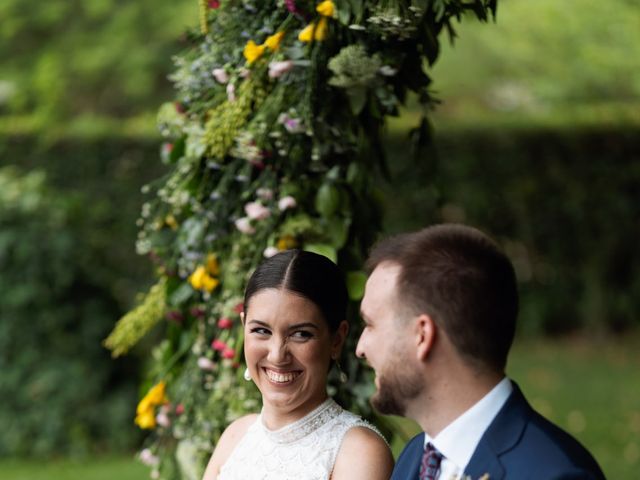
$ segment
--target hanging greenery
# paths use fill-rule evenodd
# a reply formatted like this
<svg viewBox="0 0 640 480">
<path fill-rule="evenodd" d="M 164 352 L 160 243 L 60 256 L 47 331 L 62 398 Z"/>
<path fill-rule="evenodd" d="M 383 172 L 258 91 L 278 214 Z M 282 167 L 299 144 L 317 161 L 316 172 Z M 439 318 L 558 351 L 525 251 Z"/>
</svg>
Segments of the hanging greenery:
<svg viewBox="0 0 640 480">
<path fill-rule="evenodd" d="M 329 256 L 344 270 L 352 301 L 360 300 L 366 276 L 360 271 L 367 250 L 380 230 L 380 215 L 371 173 L 384 167 L 381 134 L 386 116 L 397 115 L 409 92 L 415 92 L 426 114 L 414 137 L 419 142 L 427 133 L 426 112 L 433 102 L 425 63 L 433 64 L 439 53 L 439 35 L 444 31 L 454 38 L 452 21 L 470 13 L 484 22 L 495 14 L 496 0 L 383 0 L 379 1 L 213 0 L 201 2 L 200 32 L 191 32 L 192 46 L 175 60 L 176 70 L 172 77 L 179 98 L 160 109 L 158 121 L 164 138 L 163 160 L 172 166 L 168 175 L 146 188 L 152 200 L 143 205 L 137 251 L 157 263 L 159 281 L 139 306 L 122 319 L 106 343 L 115 354 L 124 353 L 137 339 L 136 326 L 151 327 L 161 314 L 166 319 L 164 339 L 154 348 L 149 390 L 138 406 L 137 425 L 153 432 L 140 458 L 152 467 L 153 478 L 200 480 L 206 462 L 224 428 L 237 417 L 260 409 L 259 395 L 252 383 L 243 380 L 241 309 L 244 283 L 262 258 L 296 246 Z M 338 389 L 336 380 L 330 388 L 345 407 L 370 417 L 368 398 L 372 385 L 366 369 L 348 351 L 342 363 L 350 380 Z"/>
</svg>

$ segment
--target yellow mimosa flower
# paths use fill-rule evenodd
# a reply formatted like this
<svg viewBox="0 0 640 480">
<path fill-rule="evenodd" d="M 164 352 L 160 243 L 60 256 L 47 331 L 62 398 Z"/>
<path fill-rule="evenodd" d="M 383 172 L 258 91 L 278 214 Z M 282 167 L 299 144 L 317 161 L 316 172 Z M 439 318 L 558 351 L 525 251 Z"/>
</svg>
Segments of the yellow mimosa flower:
<svg viewBox="0 0 640 480">
<path fill-rule="evenodd" d="M 243 54 L 249 64 L 253 63 L 263 55 L 266 48 L 266 45 L 257 45 L 253 40 L 249 40 L 243 50 Z"/>
<path fill-rule="evenodd" d="M 219 266 L 216 255 L 212 253 L 211 253 L 207 255 L 206 264 L 206 269 L 209 274 L 213 276 L 218 276 L 220 272 L 219 270 Z"/>
<path fill-rule="evenodd" d="M 319 21 L 317 26 L 314 32 L 314 39 L 317 41 L 322 41 L 326 38 L 328 27 L 328 22 L 327 17 L 322 16 Z"/>
<path fill-rule="evenodd" d="M 330 0 L 326 0 L 317 5 L 316 10 L 319 14 L 324 16 L 327 17 L 333 17 L 335 12 L 335 4 Z"/>
<path fill-rule="evenodd" d="M 275 51 L 279 48 L 281 42 L 285 34 L 285 32 L 284 31 L 280 31 L 268 37 L 265 41 L 263 45 L 264 45 L 270 49 L 270 50 Z"/>
<path fill-rule="evenodd" d="M 302 42 L 308 43 L 312 41 L 314 36 L 314 31 L 316 26 L 315 22 L 313 22 L 308 25 L 301 31 L 300 32 L 298 36 L 298 40 Z"/>
<path fill-rule="evenodd" d="M 155 415 L 153 409 L 149 409 L 137 415 L 134 421 L 136 425 L 137 425 L 142 429 L 151 429 L 155 428 L 156 424 Z"/>
</svg>

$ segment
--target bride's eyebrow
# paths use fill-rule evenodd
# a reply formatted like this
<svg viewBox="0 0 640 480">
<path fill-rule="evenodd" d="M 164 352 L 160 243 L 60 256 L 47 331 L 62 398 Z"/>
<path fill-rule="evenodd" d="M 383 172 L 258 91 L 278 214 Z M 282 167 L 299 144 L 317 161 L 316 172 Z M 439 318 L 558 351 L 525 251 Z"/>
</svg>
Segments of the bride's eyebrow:
<svg viewBox="0 0 640 480">
<path fill-rule="evenodd" d="M 253 319 L 248 322 L 250 324 L 258 324 L 258 325 L 266 327 L 271 328 L 269 324 L 266 322 L 255 319 Z"/>
<path fill-rule="evenodd" d="M 317 330 L 319 330 L 319 326 L 313 323 L 309 322 L 305 322 L 296 324 L 289 326 L 288 329 L 291 330 L 302 328 L 313 328 Z"/>
</svg>

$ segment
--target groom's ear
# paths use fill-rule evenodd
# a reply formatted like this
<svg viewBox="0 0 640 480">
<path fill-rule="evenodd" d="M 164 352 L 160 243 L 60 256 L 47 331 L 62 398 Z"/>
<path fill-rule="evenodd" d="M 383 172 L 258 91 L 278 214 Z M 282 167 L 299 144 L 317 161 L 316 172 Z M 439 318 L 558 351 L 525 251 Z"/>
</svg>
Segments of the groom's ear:
<svg viewBox="0 0 640 480">
<path fill-rule="evenodd" d="M 423 361 L 426 359 L 432 350 L 437 332 L 437 327 L 432 317 L 427 314 L 420 314 L 416 320 L 416 334 L 415 338 L 416 346 L 416 353 L 418 360 Z"/>
</svg>

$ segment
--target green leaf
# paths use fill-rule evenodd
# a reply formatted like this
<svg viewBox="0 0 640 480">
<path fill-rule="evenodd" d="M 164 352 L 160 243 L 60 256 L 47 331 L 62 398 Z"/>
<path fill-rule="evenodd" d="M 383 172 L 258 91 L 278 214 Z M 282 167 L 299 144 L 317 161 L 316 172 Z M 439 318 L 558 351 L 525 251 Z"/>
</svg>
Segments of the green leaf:
<svg viewBox="0 0 640 480">
<path fill-rule="evenodd" d="M 345 218 L 334 217 L 327 220 L 327 229 L 330 240 L 332 245 L 337 249 L 342 248 L 345 244 L 348 238 L 349 228 L 351 223 L 351 219 Z"/>
<path fill-rule="evenodd" d="M 168 299 L 168 303 L 173 306 L 179 306 L 183 304 L 191 298 L 194 293 L 194 290 L 189 283 L 184 282 L 172 292 Z"/>
<path fill-rule="evenodd" d="M 367 280 L 367 276 L 364 272 L 360 271 L 352 271 L 346 273 L 346 281 L 349 297 L 351 300 L 356 301 L 361 300 L 364 294 L 365 286 Z"/>
<path fill-rule="evenodd" d="M 366 103 L 367 99 L 367 90 L 364 88 L 360 88 L 357 87 L 353 88 L 348 88 L 347 93 L 352 113 L 354 116 L 358 116 L 363 109 Z"/>
<path fill-rule="evenodd" d="M 304 249 L 306 250 L 326 257 L 335 263 L 337 263 L 337 250 L 333 246 L 326 244 L 305 244 Z"/>
<path fill-rule="evenodd" d="M 338 210 L 340 203 L 340 193 L 336 186 L 330 183 L 324 183 L 318 190 L 315 200 L 315 208 L 324 218 L 330 218 Z"/>
</svg>

